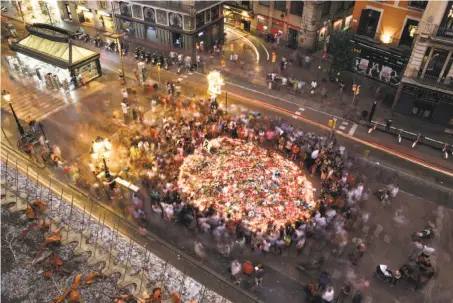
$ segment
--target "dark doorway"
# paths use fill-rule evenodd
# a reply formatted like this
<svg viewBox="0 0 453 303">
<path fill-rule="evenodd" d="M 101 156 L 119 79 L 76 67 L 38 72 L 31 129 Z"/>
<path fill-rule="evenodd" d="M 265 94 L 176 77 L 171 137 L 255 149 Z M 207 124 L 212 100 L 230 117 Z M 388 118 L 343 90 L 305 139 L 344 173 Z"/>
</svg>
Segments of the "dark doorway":
<svg viewBox="0 0 453 303">
<path fill-rule="evenodd" d="M 180 33 L 172 32 L 172 42 L 174 47 L 177 48 L 183 48 L 183 42 L 182 35 Z"/>
<path fill-rule="evenodd" d="M 288 31 L 288 45 L 287 45 L 289 48 L 296 49 L 298 45 L 298 43 L 297 38 L 298 34 L 297 30 L 296 30 L 289 28 Z"/>
<path fill-rule="evenodd" d="M 244 31 L 250 32 L 251 28 L 251 22 L 246 20 L 241 20 L 242 24 L 243 22 L 243 27 Z"/>
</svg>

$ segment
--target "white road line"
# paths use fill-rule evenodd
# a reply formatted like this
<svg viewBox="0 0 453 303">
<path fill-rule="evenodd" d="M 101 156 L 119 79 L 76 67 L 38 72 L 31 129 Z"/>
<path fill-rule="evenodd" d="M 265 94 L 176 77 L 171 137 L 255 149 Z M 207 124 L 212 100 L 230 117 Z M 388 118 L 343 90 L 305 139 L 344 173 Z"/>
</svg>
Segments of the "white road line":
<svg viewBox="0 0 453 303">
<path fill-rule="evenodd" d="M 47 113 L 40 117 L 37 117 L 36 120 L 43 120 L 49 116 L 68 106 L 71 104 L 65 104 L 63 105 L 62 105 Z"/>
<path fill-rule="evenodd" d="M 339 129 L 344 130 L 346 127 L 342 125 L 341 126 L 340 124 Z"/>
<path fill-rule="evenodd" d="M 344 121 L 340 124 L 348 125 L 349 123 L 346 121 Z"/>
<path fill-rule="evenodd" d="M 299 111 L 305 111 L 305 108 L 301 107 L 300 106 Z"/>
<path fill-rule="evenodd" d="M 356 130 L 358 125 L 355 123 L 354 123 L 350 130 L 348 134 L 349 136 L 353 136 L 353 134 L 354 134 Z"/>
</svg>

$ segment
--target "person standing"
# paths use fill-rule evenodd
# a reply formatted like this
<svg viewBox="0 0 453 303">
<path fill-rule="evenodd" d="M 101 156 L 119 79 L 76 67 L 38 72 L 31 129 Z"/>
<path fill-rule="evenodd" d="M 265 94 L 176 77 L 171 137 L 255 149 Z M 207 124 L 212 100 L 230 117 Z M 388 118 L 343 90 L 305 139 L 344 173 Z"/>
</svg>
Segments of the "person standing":
<svg viewBox="0 0 453 303">
<path fill-rule="evenodd" d="M 124 120 L 124 123 L 127 124 L 128 120 L 128 115 L 129 107 L 126 100 L 128 99 L 123 99 L 123 100 L 121 104 Z"/>
<path fill-rule="evenodd" d="M 256 286 L 261 287 L 262 287 L 262 282 L 264 274 L 264 270 L 262 265 L 260 263 L 255 269 L 256 273 L 255 274 L 255 282 Z"/>
<path fill-rule="evenodd" d="M 326 290 L 322 295 L 322 300 L 323 298 L 324 302 L 332 302 L 334 298 L 334 291 L 333 287 L 329 286 Z"/>
</svg>

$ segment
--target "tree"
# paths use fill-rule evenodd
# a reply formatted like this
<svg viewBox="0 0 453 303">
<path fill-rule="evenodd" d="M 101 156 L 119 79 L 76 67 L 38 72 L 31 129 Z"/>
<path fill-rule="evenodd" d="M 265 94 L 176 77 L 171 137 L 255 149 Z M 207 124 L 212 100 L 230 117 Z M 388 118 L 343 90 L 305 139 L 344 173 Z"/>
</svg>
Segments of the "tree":
<svg viewBox="0 0 453 303">
<path fill-rule="evenodd" d="M 328 52 L 332 57 L 331 71 L 340 72 L 346 69 L 352 65 L 354 57 L 353 46 L 353 34 L 349 32 L 335 31 L 330 36 L 330 40 L 328 46 Z"/>
</svg>

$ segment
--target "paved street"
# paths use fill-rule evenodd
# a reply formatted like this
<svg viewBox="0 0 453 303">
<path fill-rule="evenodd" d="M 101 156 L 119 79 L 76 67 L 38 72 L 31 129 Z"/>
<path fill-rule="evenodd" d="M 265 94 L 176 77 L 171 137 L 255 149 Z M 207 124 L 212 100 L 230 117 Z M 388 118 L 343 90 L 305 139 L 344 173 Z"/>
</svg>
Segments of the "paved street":
<svg viewBox="0 0 453 303">
<path fill-rule="evenodd" d="M 357 274 L 371 280 L 371 286 L 366 294 L 365 302 L 429 302 L 450 303 L 452 298 L 453 248 L 452 206 L 453 196 L 452 160 L 443 160 L 438 152 L 422 146 L 412 150 L 408 141 L 398 146 L 394 137 L 378 132 L 369 135 L 366 128 L 338 116 L 336 127 L 340 144 L 346 146 L 348 152 L 357 158 L 358 169 L 362 170 L 372 192 L 395 179 L 400 184 L 402 191 L 390 206 L 381 208 L 376 198 L 371 196 L 364 208 L 372 214 L 366 225 L 357 228 L 354 235 L 369 239 L 368 250 L 356 270 Z M 12 101 L 19 117 L 23 121 L 29 114 L 43 121 L 50 142 L 60 145 L 67 165 L 79 161 L 88 155 L 90 143 L 97 135 L 112 136 L 119 127 L 112 122 L 112 110 L 120 110 L 121 93 L 116 71 L 119 63 L 116 55 L 102 53 L 101 58 L 105 76 L 89 84 L 86 89 L 79 89 L 71 96 L 38 88 L 33 80 L 21 78 L 13 72 L 14 80 L 9 79 L 9 70 L 2 68 L 2 87 L 11 91 Z M 230 74 L 226 88 L 229 99 L 219 98 L 231 109 L 241 107 L 270 116 L 279 116 L 295 126 L 309 132 L 327 133 L 327 123 L 331 116 L 323 110 L 329 106 L 329 101 L 313 106 L 313 100 L 264 89 L 259 82 L 246 83 L 242 80 L 234 80 Z M 302 286 L 310 278 L 297 273 L 294 265 L 303 260 L 311 260 L 328 253 L 327 269 L 334 275 L 336 293 L 340 292 L 348 265 L 344 259 L 330 256 L 330 247 L 322 247 L 315 241 L 309 243 L 302 257 L 295 258 L 295 252 L 290 251 L 287 256 L 270 256 L 263 258 L 247 252 L 242 261 L 248 258 L 264 264 L 266 271 L 263 290 L 255 294 L 265 302 L 300 302 L 303 297 Z M 393 268 L 399 267 L 406 259 L 411 249 L 410 235 L 415 231 L 425 228 L 429 220 L 436 224 L 439 236 L 432 240 L 432 244 L 437 250 L 434 258 L 438 275 L 422 292 L 406 292 L 403 287 L 391 288 L 371 276 L 375 266 L 381 263 Z M 152 217 L 150 225 L 152 231 L 187 254 L 193 255 L 194 236 L 181 226 Z M 182 86 L 182 98 L 206 92 L 206 80 L 204 75 L 197 73 L 178 75 L 172 72 L 161 72 L 161 81 L 179 81 Z M 230 261 L 218 255 L 206 236 L 197 236 L 211 250 L 204 266 L 228 279 L 227 269 Z M 137 91 L 138 102 L 149 111 L 151 95 L 144 94 L 142 88 L 136 86 L 132 80 L 135 61 L 129 57 L 126 62 L 126 70 L 129 77 L 127 86 Z M 11 142 L 15 142 L 17 135 L 15 125 L 6 105 L 2 103 L 2 124 Z M 251 77 L 256 54 L 247 49 L 247 76 Z M 105 108 L 100 105 L 99 100 L 110 100 L 109 108 Z M 60 173 L 46 169 L 42 174 L 49 176 Z M 157 80 L 157 70 L 150 67 L 150 75 Z M 243 42 L 236 32 L 231 34 L 238 39 L 238 48 Z M 244 282 L 241 287 L 250 291 L 250 284 Z M 394 217 L 407 219 L 401 223 Z M 266 56 L 262 48 L 259 57 Z M 229 292 L 227 288 L 215 291 Z"/>
</svg>

